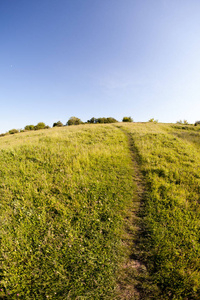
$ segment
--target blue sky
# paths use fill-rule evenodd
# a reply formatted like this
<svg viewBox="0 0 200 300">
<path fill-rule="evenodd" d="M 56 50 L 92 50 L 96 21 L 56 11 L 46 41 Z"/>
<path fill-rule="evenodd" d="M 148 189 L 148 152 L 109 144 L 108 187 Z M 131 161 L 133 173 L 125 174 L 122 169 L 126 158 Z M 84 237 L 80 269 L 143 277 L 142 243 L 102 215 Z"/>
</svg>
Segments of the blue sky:
<svg viewBox="0 0 200 300">
<path fill-rule="evenodd" d="M 200 119 L 200 0 L 194 0 L 45 0 L 0 0 L 0 101 L 1 105 L 0 114 L 0 132 L 5 132 L 13 128 L 23 128 L 28 124 L 36 124 L 41 121 L 51 126 L 54 122 L 61 120 L 64 124 L 72 116 L 76 116 L 86 121 L 92 117 L 114 117 L 120 121 L 125 116 L 132 116 L 135 121 L 147 121 L 153 117 L 161 122 L 174 122 L 185 119 L 192 123 Z"/>
</svg>

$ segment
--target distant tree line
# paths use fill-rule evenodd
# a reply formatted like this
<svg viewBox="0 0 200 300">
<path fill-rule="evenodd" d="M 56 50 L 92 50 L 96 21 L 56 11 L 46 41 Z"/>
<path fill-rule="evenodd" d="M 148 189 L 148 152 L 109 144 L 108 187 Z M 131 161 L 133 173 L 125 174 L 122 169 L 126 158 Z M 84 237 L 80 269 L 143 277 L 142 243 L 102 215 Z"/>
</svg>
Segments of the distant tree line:
<svg viewBox="0 0 200 300">
<path fill-rule="evenodd" d="M 119 122 L 114 118 L 110 117 L 106 118 L 105 117 L 99 118 L 94 118 L 94 117 L 92 118 L 86 122 L 92 124 L 96 124 L 101 123 L 99 124 L 106 123 L 114 123 Z"/>
<path fill-rule="evenodd" d="M 97 118 L 93 117 L 85 122 L 84 122 L 80 119 L 74 116 L 73 116 L 69 118 L 65 125 L 60 121 L 55 122 L 52 127 L 58 127 L 75 125 L 86 124 L 99 124 L 114 123 L 118 122 L 115 118 L 111 117 L 103 117 Z M 44 129 L 48 129 L 51 127 L 42 122 L 40 122 L 36 125 L 26 125 L 23 129 L 17 130 L 19 129 L 12 129 L 5 133 L 0 134 L 0 137 L 3 136 L 10 134 L 15 134 L 21 132 L 31 131 Z M 124 118 L 123 116 L 122 122 L 133 122 L 133 121 L 132 117 L 128 116 L 130 117 L 125 116 Z M 180 124 L 189 125 L 190 124 L 186 121 L 188 120 L 181 120 L 176 122 L 178 124 Z M 148 121 L 151 122 L 156 123 L 159 121 L 152 118 Z M 200 121 L 196 121 L 194 124 L 194 126 L 200 125 Z"/>
</svg>

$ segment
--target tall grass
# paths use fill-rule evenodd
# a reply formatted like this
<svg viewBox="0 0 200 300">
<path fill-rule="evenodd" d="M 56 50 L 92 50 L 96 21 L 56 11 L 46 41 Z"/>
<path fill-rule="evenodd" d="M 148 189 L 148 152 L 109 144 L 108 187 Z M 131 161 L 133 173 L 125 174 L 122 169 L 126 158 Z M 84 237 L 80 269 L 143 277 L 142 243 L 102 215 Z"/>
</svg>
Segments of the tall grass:
<svg viewBox="0 0 200 300">
<path fill-rule="evenodd" d="M 14 136 L 2 138 L 0 148 L 0 194 L 1 198 L 0 207 L 0 277 L 0 299 L 109 299 L 115 296 L 116 274 L 121 259 L 123 246 L 120 241 L 123 230 L 123 219 L 132 199 L 132 167 L 126 138 L 118 129 L 104 125 L 86 125 L 84 126 L 52 129 L 44 132 L 24 133 Z"/>
</svg>

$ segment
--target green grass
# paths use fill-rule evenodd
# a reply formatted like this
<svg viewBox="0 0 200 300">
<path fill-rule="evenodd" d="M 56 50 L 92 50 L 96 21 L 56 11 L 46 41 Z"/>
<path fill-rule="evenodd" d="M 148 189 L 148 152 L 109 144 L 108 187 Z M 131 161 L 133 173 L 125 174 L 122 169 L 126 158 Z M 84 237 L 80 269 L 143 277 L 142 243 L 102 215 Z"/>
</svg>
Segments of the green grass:
<svg viewBox="0 0 200 300">
<path fill-rule="evenodd" d="M 120 240 L 123 230 L 123 219 L 132 199 L 132 167 L 126 138 L 119 130 L 109 126 L 91 126 L 60 128 L 42 132 L 26 133 L 1 139 L 0 164 L 0 184 L 1 204 L 0 217 L 1 227 L 0 231 L 1 243 L 0 253 L 1 263 L 1 296 L 3 300 L 6 294 L 9 299 L 111 299 L 114 295 L 116 283 L 116 272 L 122 256 L 122 244 Z"/>
<path fill-rule="evenodd" d="M 0 299 L 121 299 L 126 299 L 124 294 L 117 295 L 120 280 L 126 285 L 132 285 L 140 299 L 200 299 L 200 176 L 199 172 L 200 160 L 200 131 L 198 126 L 170 124 L 140 123 L 119 123 L 114 125 L 84 125 L 21 133 L 0 138 Z M 137 175 L 134 170 L 135 163 L 135 170 L 141 170 L 143 181 L 138 186 L 144 190 L 141 206 L 137 213 L 138 201 L 136 187 Z M 128 254 L 137 259 L 142 270 L 137 272 L 131 265 L 127 272 L 121 270 Z M 125 273 L 134 278 L 123 278 Z M 130 246 L 134 247 L 128 250 L 123 247 Z M 133 243 L 127 240 L 133 238 Z M 132 211 L 135 216 L 131 218 Z"/>
<path fill-rule="evenodd" d="M 153 124 L 140 124 L 128 125 L 121 124 L 121 127 L 129 133 L 133 140 L 139 156 L 141 170 L 144 176 L 145 181 L 144 183 L 147 191 L 142 212 L 143 221 L 141 226 L 143 227 L 143 235 L 141 238 L 140 250 L 141 260 L 145 261 L 148 270 L 150 275 L 149 282 L 158 286 L 159 290 L 156 294 L 150 296 L 150 298 L 159 299 L 200 299 L 200 293 L 200 209 L 199 205 L 200 197 L 200 176 L 199 172 L 200 160 L 200 154 L 194 143 L 196 144 L 196 140 L 187 136 L 178 129 L 175 133 L 173 125 Z"/>
</svg>

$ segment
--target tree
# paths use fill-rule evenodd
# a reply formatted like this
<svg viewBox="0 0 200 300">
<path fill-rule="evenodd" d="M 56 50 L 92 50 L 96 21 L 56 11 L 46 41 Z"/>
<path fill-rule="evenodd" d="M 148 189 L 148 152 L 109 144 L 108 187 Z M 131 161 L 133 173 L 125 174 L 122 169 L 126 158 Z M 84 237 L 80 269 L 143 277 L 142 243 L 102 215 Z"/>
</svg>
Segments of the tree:
<svg viewBox="0 0 200 300">
<path fill-rule="evenodd" d="M 60 121 L 59 121 L 55 123 L 54 122 L 53 127 L 62 127 L 63 125 L 64 124 Z"/>
<path fill-rule="evenodd" d="M 133 119 L 130 117 L 123 117 L 122 122 L 133 122 Z"/>
<path fill-rule="evenodd" d="M 196 121 L 194 125 L 196 125 L 194 126 L 200 125 L 200 121 Z"/>
<path fill-rule="evenodd" d="M 20 132 L 16 129 L 11 129 L 13 130 L 9 130 L 9 134 L 14 134 Z"/>
<path fill-rule="evenodd" d="M 88 123 L 94 124 L 97 123 L 97 119 L 93 117 L 89 120 L 87 120 L 87 124 Z"/>
<path fill-rule="evenodd" d="M 35 130 L 45 129 L 45 125 L 46 127 L 45 123 L 41 122 L 40 122 L 35 126 L 34 127 Z"/>
<path fill-rule="evenodd" d="M 72 117 L 67 121 L 66 125 L 70 126 L 71 125 L 79 125 L 84 123 L 78 118 L 74 116 Z"/>
<path fill-rule="evenodd" d="M 96 123 L 114 123 L 119 122 L 117 120 L 111 117 L 109 117 L 107 118 L 104 117 L 96 119 Z"/>
<path fill-rule="evenodd" d="M 107 118 L 105 119 L 107 119 L 107 123 L 114 123 L 118 122 L 115 118 L 109 117 Z"/>
<path fill-rule="evenodd" d="M 151 120 L 150 118 L 148 122 L 158 123 L 158 120 L 156 120 L 153 118 L 151 118 Z"/>
<path fill-rule="evenodd" d="M 27 130 L 34 130 L 34 127 L 36 126 L 32 125 L 26 125 L 24 129 Z"/>
</svg>

